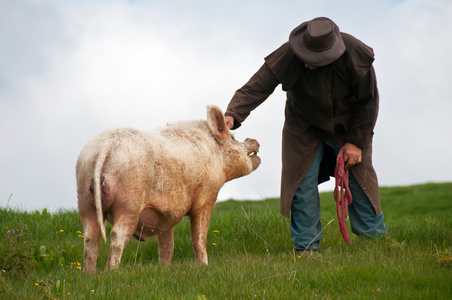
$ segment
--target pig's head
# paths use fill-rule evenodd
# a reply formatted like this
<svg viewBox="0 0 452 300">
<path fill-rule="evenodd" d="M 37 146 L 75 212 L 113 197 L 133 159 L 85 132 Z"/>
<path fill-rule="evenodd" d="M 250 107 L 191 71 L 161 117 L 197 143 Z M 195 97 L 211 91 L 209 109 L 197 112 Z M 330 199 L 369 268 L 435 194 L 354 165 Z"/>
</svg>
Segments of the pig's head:
<svg viewBox="0 0 452 300">
<path fill-rule="evenodd" d="M 259 166 L 261 161 L 260 157 L 256 155 L 259 150 L 259 144 L 256 140 L 247 138 L 243 143 L 238 142 L 231 133 L 226 124 L 223 112 L 216 106 L 208 106 L 207 111 L 207 122 L 210 129 L 218 144 L 221 153 L 223 157 L 223 171 L 226 181 L 247 175 L 253 171 Z"/>
</svg>

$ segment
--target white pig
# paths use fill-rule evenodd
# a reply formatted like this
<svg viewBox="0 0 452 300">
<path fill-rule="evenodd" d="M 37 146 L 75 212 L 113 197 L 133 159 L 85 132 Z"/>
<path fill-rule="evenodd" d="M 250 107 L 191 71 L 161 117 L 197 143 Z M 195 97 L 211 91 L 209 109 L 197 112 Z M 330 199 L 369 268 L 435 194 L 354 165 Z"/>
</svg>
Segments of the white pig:
<svg viewBox="0 0 452 300">
<path fill-rule="evenodd" d="M 206 237 L 214 205 L 219 191 L 225 182 L 248 174 L 258 167 L 261 160 L 256 154 L 259 149 L 259 143 L 252 139 L 247 139 L 242 143 L 236 141 L 226 125 L 222 111 L 217 106 L 208 106 L 207 111 L 207 121 L 192 121 L 179 123 L 151 132 L 132 129 L 116 129 L 103 132 L 88 142 L 79 155 L 76 167 L 78 207 L 84 230 L 84 270 L 90 273 L 95 272 L 99 250 L 100 236 L 106 241 L 104 220 L 107 219 L 113 225 L 110 236 L 111 240 L 107 266 L 111 269 L 118 268 L 124 247 L 132 235 L 140 241 L 145 241 L 149 236 L 156 235 L 158 240 L 160 262 L 170 264 L 172 259 L 174 248 L 173 228 L 186 215 L 190 216 L 192 241 L 196 262 L 207 265 Z"/>
</svg>

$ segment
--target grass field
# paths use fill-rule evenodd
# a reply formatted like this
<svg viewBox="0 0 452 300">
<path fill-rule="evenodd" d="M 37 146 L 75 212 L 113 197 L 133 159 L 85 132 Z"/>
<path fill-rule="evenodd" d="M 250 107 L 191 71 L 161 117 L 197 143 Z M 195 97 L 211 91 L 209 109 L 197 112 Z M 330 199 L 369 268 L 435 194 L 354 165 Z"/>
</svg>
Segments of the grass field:
<svg viewBox="0 0 452 300">
<path fill-rule="evenodd" d="M 352 247 L 342 240 L 337 223 L 332 193 L 321 193 L 323 233 L 322 248 L 313 255 L 299 255 L 293 251 L 289 228 L 289 221 L 280 215 L 278 198 L 259 201 L 229 201 L 217 203 L 209 229 L 208 242 L 209 266 L 196 266 L 191 244 L 189 223 L 186 217 L 175 229 L 175 251 L 172 265 L 166 267 L 158 264 L 157 243 L 154 238 L 144 244 L 133 240 L 126 246 L 120 268 L 112 272 L 105 269 L 109 244 L 102 242 L 97 274 L 92 276 L 83 273 L 83 231 L 77 211 L 62 211 L 52 214 L 45 211 L 29 212 L 0 207 L 0 299 L 313 299 L 452 299 L 452 183 L 381 188 L 382 206 L 389 235 L 376 239 L 363 238 L 351 235 Z"/>
</svg>

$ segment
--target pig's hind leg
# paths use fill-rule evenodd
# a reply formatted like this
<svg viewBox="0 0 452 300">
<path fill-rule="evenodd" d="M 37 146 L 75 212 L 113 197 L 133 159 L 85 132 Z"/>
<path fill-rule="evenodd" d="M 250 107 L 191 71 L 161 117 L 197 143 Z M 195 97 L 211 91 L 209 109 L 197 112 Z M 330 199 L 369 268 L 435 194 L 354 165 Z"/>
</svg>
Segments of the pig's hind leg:
<svg viewBox="0 0 452 300">
<path fill-rule="evenodd" d="M 137 226 L 139 211 L 129 211 L 127 212 L 121 211 L 119 215 L 114 213 L 114 224 L 112 228 L 110 236 L 111 240 L 107 264 L 109 269 L 113 269 L 117 268 L 121 260 L 122 254 L 125 246 L 130 239 Z"/>
<path fill-rule="evenodd" d="M 95 273 L 99 251 L 99 246 L 100 242 L 101 232 L 97 219 L 96 213 L 94 209 L 88 212 L 82 210 L 80 214 L 84 230 L 84 271 L 91 274 Z"/>
</svg>

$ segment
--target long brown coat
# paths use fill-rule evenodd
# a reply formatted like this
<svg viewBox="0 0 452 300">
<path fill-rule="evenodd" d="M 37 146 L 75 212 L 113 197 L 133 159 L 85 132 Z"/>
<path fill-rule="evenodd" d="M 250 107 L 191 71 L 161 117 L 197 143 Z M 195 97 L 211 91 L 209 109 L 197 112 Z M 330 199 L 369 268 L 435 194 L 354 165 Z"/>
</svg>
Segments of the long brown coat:
<svg viewBox="0 0 452 300">
<path fill-rule="evenodd" d="M 372 49 L 354 37 L 345 33 L 341 33 L 346 47 L 345 53 L 337 60 L 329 65 L 311 70 L 294 54 L 287 42 L 264 59 L 265 63 L 241 89 L 237 90 L 228 106 L 225 114 L 235 118 L 234 129 L 238 128 L 253 110 L 269 97 L 280 83 L 287 96 L 282 143 L 282 168 L 280 213 L 289 218 L 292 200 L 296 190 L 312 164 L 322 140 L 331 138 L 339 148 L 348 142 L 362 148 L 362 163 L 350 168 L 356 179 L 370 200 L 377 215 L 381 212 L 377 177 L 372 164 L 372 136 L 378 113 L 378 105 L 379 99 L 375 73 L 373 66 L 374 54 Z M 326 181 L 334 174 L 335 157 L 333 152 L 327 150 L 320 167 L 319 183 Z"/>
</svg>

